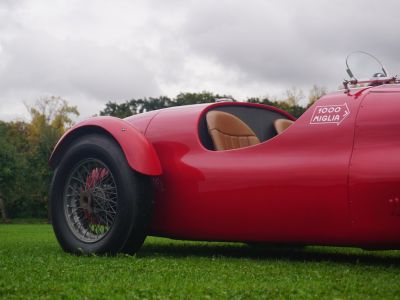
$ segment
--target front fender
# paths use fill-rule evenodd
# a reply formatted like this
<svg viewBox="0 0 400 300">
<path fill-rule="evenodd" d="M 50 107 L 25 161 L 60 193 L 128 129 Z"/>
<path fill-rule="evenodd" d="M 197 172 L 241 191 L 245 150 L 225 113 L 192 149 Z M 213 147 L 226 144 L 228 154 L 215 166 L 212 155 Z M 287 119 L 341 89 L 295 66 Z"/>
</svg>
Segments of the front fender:
<svg viewBox="0 0 400 300">
<path fill-rule="evenodd" d="M 130 167 L 140 173 L 147 175 L 157 176 L 162 173 L 161 165 L 157 154 L 152 145 L 143 134 L 127 122 L 121 119 L 113 117 L 96 117 L 80 122 L 74 126 L 64 134 L 55 147 L 49 161 L 50 167 L 55 168 L 61 160 L 64 151 L 73 140 L 83 134 L 89 134 L 95 132 L 100 132 L 112 137 L 120 146 L 125 156 Z"/>
</svg>

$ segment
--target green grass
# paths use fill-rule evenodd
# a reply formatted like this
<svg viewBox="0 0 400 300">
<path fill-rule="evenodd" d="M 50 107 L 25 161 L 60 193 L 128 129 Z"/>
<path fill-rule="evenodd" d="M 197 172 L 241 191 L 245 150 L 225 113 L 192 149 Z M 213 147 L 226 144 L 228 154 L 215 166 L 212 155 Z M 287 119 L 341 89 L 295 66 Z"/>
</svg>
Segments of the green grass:
<svg viewBox="0 0 400 300">
<path fill-rule="evenodd" d="M 8 224 L 48 224 L 49 222 L 49 221 L 45 219 L 31 218 L 14 218 L 7 221 Z M 2 224 L 0 220 L 0 225 Z"/>
<path fill-rule="evenodd" d="M 148 238 L 140 252 L 135 256 L 99 257 L 78 257 L 64 253 L 57 244 L 50 225 L 42 224 L 13 224 L 0 226 L 0 298 L 10 299 L 51 298 L 101 299 L 105 298 L 122 299 L 155 299 L 176 298 L 181 299 L 198 298 L 247 299 L 251 298 L 262 299 L 269 298 L 300 299 L 400 299 L 400 251 L 382 251 L 370 252 L 352 248 L 310 247 L 301 250 L 275 249 L 254 249 L 242 244 L 193 242 L 186 242 L 157 238 Z"/>
</svg>

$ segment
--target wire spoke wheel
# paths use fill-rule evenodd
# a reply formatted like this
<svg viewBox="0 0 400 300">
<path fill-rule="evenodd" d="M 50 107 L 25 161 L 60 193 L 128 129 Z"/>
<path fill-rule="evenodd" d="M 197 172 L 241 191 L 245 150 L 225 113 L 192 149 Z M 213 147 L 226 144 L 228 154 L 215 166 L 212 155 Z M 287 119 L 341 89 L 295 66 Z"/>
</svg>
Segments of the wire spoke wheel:
<svg viewBox="0 0 400 300">
<path fill-rule="evenodd" d="M 102 134 L 96 133 L 79 135 L 65 146 L 61 159 L 54 171 L 50 196 L 50 207 L 53 229 L 59 243 L 64 251 L 76 254 L 114 255 L 118 253 L 134 254 L 141 247 L 147 235 L 150 226 L 153 203 L 152 177 L 138 173 L 128 165 L 125 155 L 116 141 Z"/>
<path fill-rule="evenodd" d="M 63 196 L 63 202 L 65 217 L 68 225 L 74 236 L 81 241 L 87 243 L 94 243 L 99 241 L 109 233 L 116 219 L 118 211 L 118 206 L 117 201 L 118 197 L 115 179 L 107 166 L 99 160 L 90 158 L 78 162 L 67 177 L 66 183 Z"/>
</svg>

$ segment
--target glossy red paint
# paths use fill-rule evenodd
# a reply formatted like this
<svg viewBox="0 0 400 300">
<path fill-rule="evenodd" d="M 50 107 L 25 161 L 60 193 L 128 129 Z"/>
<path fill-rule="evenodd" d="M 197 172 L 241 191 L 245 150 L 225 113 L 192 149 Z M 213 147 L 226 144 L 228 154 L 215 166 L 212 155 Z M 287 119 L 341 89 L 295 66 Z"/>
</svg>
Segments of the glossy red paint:
<svg viewBox="0 0 400 300">
<path fill-rule="evenodd" d="M 152 231 L 153 235 L 199 240 L 253 241 L 337 245 L 351 245 L 365 247 L 400 247 L 400 158 L 398 154 L 400 149 L 400 100 L 399 87 L 357 89 L 349 93 L 339 92 L 328 95 L 322 98 L 310 108 L 286 131 L 258 145 L 229 151 L 209 151 L 201 144 L 198 134 L 199 121 L 207 111 L 217 106 L 232 105 L 255 106 L 247 103 L 220 103 L 209 105 L 198 105 L 160 110 L 146 126 L 145 136 L 152 143 L 162 164 L 163 174 L 156 179 L 157 196 Z M 335 107 L 345 105 L 351 113 L 338 123 L 324 123 L 312 124 L 311 119 L 317 107 Z M 262 109 L 275 110 L 290 118 L 285 112 L 261 105 L 254 105 Z M 128 120 L 135 126 L 135 116 Z"/>
<path fill-rule="evenodd" d="M 355 140 L 353 153 L 350 166 L 350 203 L 352 214 L 352 221 L 353 235 L 356 243 L 365 244 L 372 246 L 379 245 L 390 247 L 395 246 L 400 247 L 400 120 L 400 89 L 392 86 L 385 87 L 383 86 L 372 90 L 362 99 L 355 128 Z"/>
<path fill-rule="evenodd" d="M 285 131 L 260 144 L 240 149 L 225 151 L 209 151 L 202 143 L 199 136 L 200 125 L 209 110 L 226 106 L 243 106 L 272 111 L 295 121 L 292 116 L 278 109 L 263 105 L 236 102 L 194 105 L 164 109 L 134 116 L 122 120 L 114 118 L 96 118 L 80 123 L 67 133 L 56 148 L 54 157 L 62 147 L 64 139 L 83 128 L 94 126 L 106 130 L 119 142 L 131 167 L 139 172 L 154 176 L 154 186 L 156 190 L 155 209 L 150 235 L 196 240 L 291 243 L 355 246 L 370 248 L 400 248 L 400 85 L 385 85 L 329 94 L 321 98 Z M 337 119 L 335 113 L 341 114 Z"/>
<path fill-rule="evenodd" d="M 324 125 L 309 125 L 313 109 L 308 110 L 295 124 L 282 134 L 256 146 L 228 151 L 211 151 L 204 148 L 197 137 L 198 121 L 211 106 L 199 106 L 183 112 L 179 109 L 167 110 L 159 113 L 152 121 L 147 131 L 146 136 L 154 146 L 162 164 L 163 172 L 158 193 L 153 228 L 154 234 L 192 239 L 243 241 L 256 241 L 347 244 L 351 242 L 347 190 L 348 163 L 351 155 L 354 132 L 355 113 L 351 114 L 340 126 L 330 124 Z M 321 100 L 318 104 L 342 104 L 344 99 L 332 96 Z M 349 97 L 346 101 L 351 111 L 356 111 L 358 102 Z M 259 109 L 271 109 L 266 106 Z M 234 105 L 249 105 L 240 103 Z"/>
<path fill-rule="evenodd" d="M 140 131 L 134 127 L 129 122 L 113 117 L 95 117 L 79 123 L 66 132 L 57 144 L 50 158 L 49 162 L 51 166 L 55 167 L 63 150 L 69 143 L 74 138 L 83 134 L 92 132 L 94 129 L 98 129 L 112 136 L 117 141 L 125 155 L 128 163 L 131 168 L 143 174 L 155 176 L 162 173 L 160 162 L 158 157 L 153 147 Z"/>
</svg>

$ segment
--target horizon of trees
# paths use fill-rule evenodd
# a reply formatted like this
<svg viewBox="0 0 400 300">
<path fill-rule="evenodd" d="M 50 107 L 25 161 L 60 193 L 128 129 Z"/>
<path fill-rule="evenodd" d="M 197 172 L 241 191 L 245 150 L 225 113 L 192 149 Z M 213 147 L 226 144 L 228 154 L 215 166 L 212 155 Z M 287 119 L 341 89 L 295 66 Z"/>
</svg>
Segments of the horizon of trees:
<svg viewBox="0 0 400 300">
<path fill-rule="evenodd" d="M 184 93 L 179 93 L 174 99 L 166 96 L 133 99 L 120 103 L 113 101 L 106 102 L 104 109 L 100 111 L 100 116 L 113 116 L 122 118 L 141 113 L 158 109 L 176 106 L 205 103 L 211 103 L 216 101 L 217 99 L 226 98 L 232 99 L 232 101 L 239 101 L 229 95 L 221 95 L 206 91 L 198 93 L 192 93 L 188 92 Z M 327 88 L 316 85 L 313 85 L 309 92 L 308 99 L 307 97 L 308 102 L 306 106 L 300 105 L 300 101 L 304 99 L 304 93 L 301 89 L 294 87 L 286 90 L 284 98 L 271 97 L 267 96 L 263 97 L 255 97 L 247 98 L 244 102 L 264 104 L 280 108 L 288 112 L 297 118 L 304 113 L 307 108 L 311 106 L 314 102 L 327 93 Z"/>
<path fill-rule="evenodd" d="M 48 160 L 54 146 L 61 136 L 73 123 L 71 116 L 79 115 L 77 107 L 69 105 L 67 101 L 59 97 L 52 96 L 38 99 L 33 106 L 26 106 L 31 118 L 30 122 L 20 121 L 14 121 L 8 122 L 0 121 L 0 204 L 1 218 L 5 223 L 8 218 L 19 217 L 25 218 L 34 217 L 47 218 L 48 192 L 53 173 L 48 164 Z"/>
<path fill-rule="evenodd" d="M 77 107 L 69 105 L 66 100 L 56 96 L 39 98 L 33 106 L 25 105 L 30 115 L 30 121 L 14 121 L 6 122 L 0 120 L 0 221 L 6 222 L 10 218 L 44 218 L 48 217 L 48 195 L 53 172 L 48 165 L 48 159 L 55 145 L 64 132 L 73 125 L 73 116 L 80 116 Z M 214 102 L 220 98 L 229 98 L 236 101 L 233 97 L 226 95 L 220 95 L 205 91 L 200 93 L 181 93 L 173 98 L 162 96 L 154 98 L 133 99 L 120 103 L 110 101 L 106 103 L 104 109 L 99 112 L 100 115 L 108 115 L 123 118 L 128 116 L 162 108 L 193 104 Z M 300 89 L 292 88 L 287 90 L 283 99 L 265 97 L 259 98 L 248 98 L 246 102 L 265 104 L 278 107 L 298 117 L 318 99 L 326 93 L 326 88 L 314 85 L 310 91 L 307 106 L 299 105 L 299 101 L 303 99 L 304 94 Z"/>
</svg>

